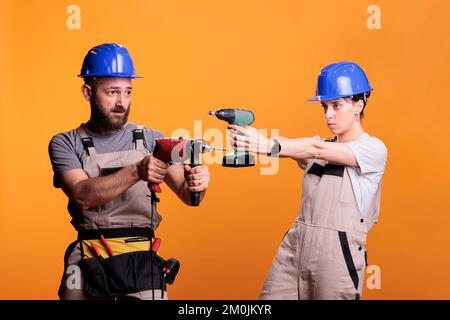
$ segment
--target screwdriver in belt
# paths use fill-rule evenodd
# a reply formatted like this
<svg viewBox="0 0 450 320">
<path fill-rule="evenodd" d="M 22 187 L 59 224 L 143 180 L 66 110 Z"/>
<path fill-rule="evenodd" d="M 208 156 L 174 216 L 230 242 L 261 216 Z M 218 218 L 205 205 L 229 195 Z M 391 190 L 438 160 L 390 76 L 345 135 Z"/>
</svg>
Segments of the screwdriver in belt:
<svg viewBox="0 0 450 320">
<path fill-rule="evenodd" d="M 102 258 L 101 254 L 99 250 L 95 244 L 93 243 L 91 243 L 88 247 L 92 252 L 94 255 L 94 257 L 101 258 Z"/>
<path fill-rule="evenodd" d="M 103 235 L 100 235 L 100 240 L 103 245 L 105 248 L 109 256 L 114 256 L 114 254 L 111 248 L 109 243 L 106 240 Z"/>
</svg>

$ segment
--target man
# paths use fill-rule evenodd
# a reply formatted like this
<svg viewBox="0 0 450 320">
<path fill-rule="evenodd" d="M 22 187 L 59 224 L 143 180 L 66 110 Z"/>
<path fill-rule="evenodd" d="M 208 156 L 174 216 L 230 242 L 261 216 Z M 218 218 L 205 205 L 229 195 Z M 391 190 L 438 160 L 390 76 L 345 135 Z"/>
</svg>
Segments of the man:
<svg viewBox="0 0 450 320">
<path fill-rule="evenodd" d="M 102 44 L 91 49 L 84 59 L 80 75 L 85 80 L 81 88 L 83 96 L 91 104 L 91 115 L 89 121 L 76 129 L 53 136 L 49 146 L 49 153 L 54 172 L 54 186 L 63 190 L 69 199 L 68 210 L 72 217 L 72 224 L 78 232 L 78 239 L 69 246 L 65 255 L 65 270 L 59 290 L 60 299 L 92 299 L 96 281 L 103 276 L 105 284 L 101 289 L 112 294 L 96 295 L 97 298 L 122 298 L 155 299 L 164 298 L 165 285 L 158 275 L 162 275 L 157 259 L 146 255 L 143 260 L 137 257 L 138 251 L 148 253 L 154 230 L 158 227 L 161 217 L 150 205 L 148 183 L 159 184 L 165 181 L 172 191 L 185 203 L 189 205 L 191 192 L 200 192 L 200 202 L 204 197 L 209 181 L 209 172 L 206 166 L 191 167 L 180 164 L 168 165 L 151 155 L 156 139 L 164 136 L 161 132 L 133 124 L 128 122 L 132 89 L 131 79 L 137 78 L 130 55 L 124 47 L 116 44 Z M 119 280 L 110 278 L 106 265 L 110 263 L 133 265 L 136 270 L 121 270 L 116 273 L 122 278 L 128 272 L 138 273 Z M 142 266 L 151 266 L 153 274 L 152 278 L 142 270 Z M 143 280 L 132 284 L 132 278 L 139 279 L 141 275 Z M 150 278 L 150 286 L 141 285 Z M 117 283 L 125 283 L 121 289 Z M 100 262 L 100 269 L 94 266 Z M 136 288 L 146 289 L 136 292 Z"/>
</svg>

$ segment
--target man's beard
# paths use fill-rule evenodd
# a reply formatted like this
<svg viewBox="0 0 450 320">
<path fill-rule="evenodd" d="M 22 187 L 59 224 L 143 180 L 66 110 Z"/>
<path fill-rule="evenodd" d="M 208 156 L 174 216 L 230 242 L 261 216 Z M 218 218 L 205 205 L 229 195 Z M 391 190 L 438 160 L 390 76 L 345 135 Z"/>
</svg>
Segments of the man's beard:
<svg viewBox="0 0 450 320">
<path fill-rule="evenodd" d="M 91 109 L 91 117 L 94 123 L 101 128 L 108 130 L 117 130 L 121 129 L 128 120 L 129 112 L 130 112 L 131 104 L 129 105 L 128 110 L 121 106 L 117 106 L 113 108 L 110 112 L 126 112 L 120 118 L 116 116 L 113 122 L 112 120 L 112 116 L 108 114 L 104 113 L 104 112 L 93 96 L 90 101 Z"/>
</svg>

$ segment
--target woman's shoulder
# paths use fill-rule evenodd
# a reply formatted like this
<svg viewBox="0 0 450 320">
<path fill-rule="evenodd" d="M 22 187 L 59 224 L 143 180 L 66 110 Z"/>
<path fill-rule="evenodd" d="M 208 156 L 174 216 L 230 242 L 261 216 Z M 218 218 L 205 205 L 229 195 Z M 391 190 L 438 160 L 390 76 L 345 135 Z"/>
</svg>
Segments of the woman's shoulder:
<svg viewBox="0 0 450 320">
<path fill-rule="evenodd" d="M 359 142 L 365 145 L 365 146 L 382 153 L 387 155 L 387 148 L 385 144 L 381 139 L 370 134 L 366 132 L 367 133 L 362 134 L 357 140 L 362 140 Z"/>
<path fill-rule="evenodd" d="M 361 175 L 365 174 L 374 173 L 378 173 L 383 172 L 386 165 L 387 157 L 387 149 L 383 141 L 380 139 L 367 133 L 364 133 L 356 139 L 352 141 L 346 143 L 353 151 L 359 167 Z"/>
</svg>

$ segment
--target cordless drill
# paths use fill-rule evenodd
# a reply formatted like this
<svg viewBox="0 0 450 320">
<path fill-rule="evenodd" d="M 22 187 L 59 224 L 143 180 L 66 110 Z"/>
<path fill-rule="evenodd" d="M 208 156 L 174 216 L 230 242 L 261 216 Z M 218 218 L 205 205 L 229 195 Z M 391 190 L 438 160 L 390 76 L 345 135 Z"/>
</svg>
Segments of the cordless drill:
<svg viewBox="0 0 450 320">
<path fill-rule="evenodd" d="M 241 126 L 245 126 L 249 125 L 254 122 L 255 118 L 253 112 L 249 110 L 237 109 L 221 109 L 216 111 L 209 111 L 208 114 L 211 115 L 215 115 L 218 119 L 226 121 L 230 124 L 233 124 Z M 223 166 L 228 167 L 246 167 L 255 165 L 255 157 L 247 152 L 238 152 L 234 151 L 236 152 L 229 153 L 224 156 L 222 163 Z"/>
</svg>

